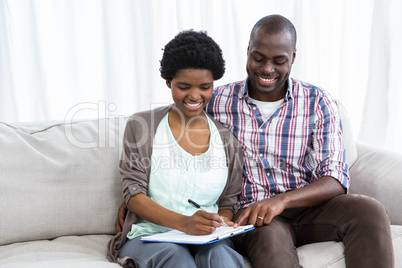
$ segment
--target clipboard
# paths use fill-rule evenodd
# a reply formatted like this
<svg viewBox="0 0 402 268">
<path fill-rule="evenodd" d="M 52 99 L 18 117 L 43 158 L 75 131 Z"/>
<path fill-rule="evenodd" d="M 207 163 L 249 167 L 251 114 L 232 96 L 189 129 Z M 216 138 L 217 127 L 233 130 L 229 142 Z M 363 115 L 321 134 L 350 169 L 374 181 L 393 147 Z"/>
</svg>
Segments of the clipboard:
<svg viewBox="0 0 402 268">
<path fill-rule="evenodd" d="M 242 233 L 247 232 L 255 228 L 253 225 L 246 225 L 244 226 L 240 226 L 236 228 L 222 226 L 216 229 L 212 234 L 206 235 L 189 235 L 183 232 L 176 230 L 174 230 L 163 233 L 141 237 L 141 241 L 146 242 L 176 243 L 179 244 L 191 244 L 198 245 L 209 244 L 231 237 Z"/>
</svg>

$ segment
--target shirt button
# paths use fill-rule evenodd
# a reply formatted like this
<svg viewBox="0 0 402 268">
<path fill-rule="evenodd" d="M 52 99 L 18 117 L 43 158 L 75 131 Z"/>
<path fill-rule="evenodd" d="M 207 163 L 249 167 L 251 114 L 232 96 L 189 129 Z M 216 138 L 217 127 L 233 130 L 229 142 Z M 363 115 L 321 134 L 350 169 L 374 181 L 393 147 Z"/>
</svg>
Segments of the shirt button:
<svg viewBox="0 0 402 268">
<path fill-rule="evenodd" d="M 136 191 L 136 187 L 132 187 L 132 191 Z"/>
<path fill-rule="evenodd" d="M 268 178 L 270 175 L 269 171 L 267 174 Z"/>
<path fill-rule="evenodd" d="M 253 110 L 256 110 L 256 107 L 253 107 Z"/>
<path fill-rule="evenodd" d="M 261 158 L 263 155 L 264 154 L 260 154 Z"/>
<path fill-rule="evenodd" d="M 262 129 L 260 129 L 260 133 L 261 133 L 265 130 Z"/>
</svg>

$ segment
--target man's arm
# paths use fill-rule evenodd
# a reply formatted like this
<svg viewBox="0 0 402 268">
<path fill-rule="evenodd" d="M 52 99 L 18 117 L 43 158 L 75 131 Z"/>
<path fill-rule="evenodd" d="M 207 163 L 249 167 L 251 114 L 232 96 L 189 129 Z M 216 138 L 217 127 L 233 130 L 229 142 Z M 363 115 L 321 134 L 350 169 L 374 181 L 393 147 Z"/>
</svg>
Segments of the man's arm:
<svg viewBox="0 0 402 268">
<path fill-rule="evenodd" d="M 125 201 L 123 201 L 119 208 L 115 224 L 115 226 L 117 233 L 122 232 L 124 224 L 124 223 L 128 209 Z"/>
<path fill-rule="evenodd" d="M 341 194 L 345 194 L 345 188 L 341 185 L 339 181 L 331 177 L 323 177 L 302 188 L 293 190 L 252 204 L 245 210 L 237 220 L 234 227 L 241 225 L 252 224 L 256 226 L 261 226 L 265 224 L 269 224 L 275 216 L 280 215 L 284 209 L 306 207 L 311 207 L 319 205 Z M 257 218 L 262 216 L 263 220 L 259 218 Z"/>
</svg>

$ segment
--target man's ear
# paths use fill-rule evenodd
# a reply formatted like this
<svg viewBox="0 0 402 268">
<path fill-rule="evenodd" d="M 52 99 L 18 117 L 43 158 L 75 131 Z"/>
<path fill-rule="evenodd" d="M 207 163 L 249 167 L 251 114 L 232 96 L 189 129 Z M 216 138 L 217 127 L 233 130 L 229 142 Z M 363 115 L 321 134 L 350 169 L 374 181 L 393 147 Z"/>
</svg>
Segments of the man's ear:
<svg viewBox="0 0 402 268">
<path fill-rule="evenodd" d="M 296 53 L 297 49 L 295 48 L 293 52 L 292 65 L 294 62 L 296 57 Z"/>
<path fill-rule="evenodd" d="M 166 79 L 166 83 L 167 87 L 171 88 L 171 81 L 167 80 Z"/>
</svg>

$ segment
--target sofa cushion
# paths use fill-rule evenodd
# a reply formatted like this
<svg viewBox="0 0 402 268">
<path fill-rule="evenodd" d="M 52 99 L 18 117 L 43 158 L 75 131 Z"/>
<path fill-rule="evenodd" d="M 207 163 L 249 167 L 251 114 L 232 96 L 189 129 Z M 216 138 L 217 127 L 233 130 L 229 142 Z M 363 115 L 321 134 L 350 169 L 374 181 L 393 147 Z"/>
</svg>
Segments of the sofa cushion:
<svg viewBox="0 0 402 268">
<path fill-rule="evenodd" d="M 356 142 L 356 146 L 359 154 L 359 158 L 350 170 L 350 174 L 352 179 L 350 190 L 351 193 L 361 194 L 370 196 L 380 201 L 384 206 L 388 214 L 393 225 L 402 225 L 402 215 L 401 211 L 402 197 L 401 193 L 402 187 L 402 180 L 400 180 L 402 163 L 402 154 L 394 152 L 381 148 L 373 146 L 360 142 Z"/>
<path fill-rule="evenodd" d="M 117 208 L 122 203 L 121 182 L 118 166 L 120 145 L 125 125 L 124 117 L 106 120 L 89 120 L 77 122 L 37 123 L 18 125 L 11 125 L 0 123 L 0 238 L 0 245 L 14 242 L 54 238 L 67 235 L 103 234 L 111 234 L 115 232 L 114 225 Z"/>
<path fill-rule="evenodd" d="M 90 235 L 88 236 L 72 236 L 60 237 L 53 240 L 45 240 L 25 242 L 2 246 L 0 252 L 0 267 L 17 268 L 23 267 L 26 268 L 41 268 L 45 267 L 58 268 L 63 267 L 68 268 L 72 267 L 79 268 L 97 268 L 120 267 L 118 264 L 109 262 L 106 258 L 106 243 L 113 237 L 109 235 Z"/>
<path fill-rule="evenodd" d="M 37 268 L 50 267 L 54 268 L 67 267 L 83 268 L 92 267 L 121 267 L 118 265 L 107 261 L 105 257 L 106 253 L 106 243 L 113 237 L 109 235 L 90 235 L 88 236 L 77 236 L 61 237 L 50 241 L 46 240 L 18 243 L 2 246 L 0 252 L 0 267 L 18 267 Z M 298 248 L 298 252 L 300 263 L 304 268 L 318 268 L 322 267 L 337 268 L 345 268 L 345 261 L 343 253 L 344 247 L 342 242 L 321 242 L 302 246 Z M 391 227 L 394 248 L 395 262 L 395 267 L 402 267 L 402 226 L 395 225 Z M 245 264 L 247 268 L 252 267 L 248 258 L 245 258 Z"/>
</svg>

